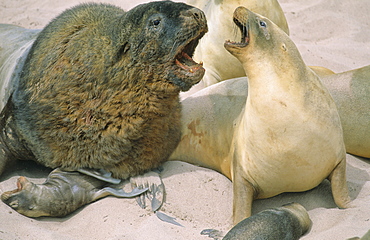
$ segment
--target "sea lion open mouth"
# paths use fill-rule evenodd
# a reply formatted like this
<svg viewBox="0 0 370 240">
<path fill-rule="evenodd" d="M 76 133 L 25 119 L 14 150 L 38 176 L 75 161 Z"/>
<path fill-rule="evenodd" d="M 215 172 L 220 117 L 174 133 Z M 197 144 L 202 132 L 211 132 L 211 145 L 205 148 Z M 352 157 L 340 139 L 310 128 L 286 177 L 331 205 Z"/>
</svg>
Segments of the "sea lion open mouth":
<svg viewBox="0 0 370 240">
<path fill-rule="evenodd" d="M 226 44 L 231 45 L 242 48 L 247 46 L 248 45 L 250 40 L 249 35 L 248 19 L 240 19 L 240 17 L 237 13 L 237 11 L 235 11 L 233 20 L 236 25 L 240 30 L 241 32 L 241 41 L 239 42 L 233 42 L 229 40 L 226 41 Z"/>
<path fill-rule="evenodd" d="M 201 32 L 195 38 L 190 40 L 190 42 L 185 45 L 182 49 L 180 49 L 179 53 L 176 55 L 175 60 L 176 65 L 177 65 L 188 72 L 193 73 L 194 73 L 200 70 L 204 72 L 203 66 L 202 62 L 198 63 L 193 60 L 192 57 L 196 47 L 198 44 L 200 39 L 204 34 L 206 32 Z"/>
<path fill-rule="evenodd" d="M 22 177 L 19 177 L 16 184 L 17 184 L 17 189 L 15 189 L 11 191 L 4 192 L 1 196 L 1 200 L 4 202 L 7 202 L 11 197 L 20 192 L 23 190 L 24 186 L 28 181 L 25 177 L 21 176 Z"/>
</svg>

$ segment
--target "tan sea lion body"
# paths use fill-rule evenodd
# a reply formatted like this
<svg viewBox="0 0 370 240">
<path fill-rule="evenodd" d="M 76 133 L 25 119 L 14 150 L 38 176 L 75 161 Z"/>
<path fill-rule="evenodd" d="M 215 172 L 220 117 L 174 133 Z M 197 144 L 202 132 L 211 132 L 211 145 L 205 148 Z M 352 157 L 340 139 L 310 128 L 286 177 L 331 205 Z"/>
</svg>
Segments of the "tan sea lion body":
<svg viewBox="0 0 370 240">
<path fill-rule="evenodd" d="M 245 76 L 245 73 L 242 66 L 238 60 L 234 58 L 225 50 L 223 46 L 225 39 L 229 39 L 235 36 L 235 39 L 239 39 L 240 34 L 236 32 L 232 20 L 232 16 L 235 9 L 239 6 L 244 6 L 270 19 L 283 29 L 287 33 L 289 33 L 288 25 L 284 14 L 277 0 L 265 0 L 261 1 L 255 0 L 223 0 L 219 1 L 213 0 L 185 0 L 189 4 L 195 6 L 203 10 L 206 15 L 208 23 L 209 31 L 201 40 L 195 52 L 194 57 L 197 61 L 203 61 L 206 72 L 201 84 L 207 86 L 227 79 Z"/>
<path fill-rule="evenodd" d="M 182 139 L 170 159 L 182 160 L 203 166 L 210 167 L 221 172 L 233 181 L 234 195 L 233 217 L 235 223 L 251 215 L 252 199 L 272 197 L 283 192 L 294 192 L 305 191 L 315 187 L 326 178 L 331 181 L 334 199 L 338 206 L 346 207 L 349 201 L 345 171 L 345 150 L 339 116 L 333 100 L 315 73 L 306 66 L 294 44 L 285 33 L 269 20 L 244 8 L 237 8 L 236 13 L 240 28 L 249 36 L 243 36 L 244 43 L 226 43 L 225 47 L 242 62 L 248 77 L 248 84 L 239 79 L 232 83 L 244 86 L 242 96 L 239 95 L 241 89 L 234 93 L 223 85 L 221 92 L 217 87 L 227 83 L 221 83 L 201 91 L 182 101 L 183 107 L 183 120 Z M 242 108 L 237 99 L 249 95 Z M 209 101 L 200 101 L 201 97 Z M 226 105 L 223 101 L 230 101 Z M 197 102 L 199 106 L 193 106 Z M 268 25 L 263 27 L 258 25 Z"/>
<path fill-rule="evenodd" d="M 103 4 L 82 4 L 64 12 L 48 24 L 39 34 L 27 56 L 13 94 L 1 114 L 1 153 L 0 160 L 3 166 L 8 161 L 15 159 L 32 159 L 46 166 L 53 168 L 61 167 L 66 170 L 76 170 L 80 168 L 104 169 L 117 178 L 124 179 L 144 172 L 158 166 L 167 159 L 178 143 L 180 135 L 180 115 L 179 92 L 187 90 L 203 77 L 204 69 L 190 58 L 199 40 L 207 30 L 206 20 L 202 11 L 186 4 L 163 1 L 140 5 L 126 12 L 115 6 Z"/>
</svg>

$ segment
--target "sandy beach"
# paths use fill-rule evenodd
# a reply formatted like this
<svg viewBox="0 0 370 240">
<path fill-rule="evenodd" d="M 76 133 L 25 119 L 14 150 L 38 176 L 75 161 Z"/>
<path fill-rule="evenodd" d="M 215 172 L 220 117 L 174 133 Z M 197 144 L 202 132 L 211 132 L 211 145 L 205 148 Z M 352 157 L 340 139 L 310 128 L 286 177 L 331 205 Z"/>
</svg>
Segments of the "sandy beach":
<svg viewBox="0 0 370 240">
<path fill-rule="evenodd" d="M 161 221 L 150 211 L 139 207 L 134 199 L 122 199 L 108 197 L 93 203 L 64 218 L 47 218 L 33 219 L 22 216 L 0 201 L 0 240 L 26 239 L 33 240 L 54 239 L 52 240 L 117 239 L 183 240 L 194 239 L 205 240 L 210 238 L 199 234 L 203 229 L 212 228 L 226 233 L 231 227 L 232 219 L 232 182 L 218 172 L 178 161 L 166 162 L 161 174 L 166 190 L 166 199 L 161 211 L 175 218 L 183 227 L 173 225 Z M 365 66 L 370 64 L 370 16 L 370 1 L 360 0 L 279 0 L 286 17 L 290 30 L 290 35 L 300 51 L 307 65 L 322 66 L 330 69 L 337 73 Z M 311 231 L 301 239 L 308 240 L 327 239 L 340 240 L 363 235 L 370 229 L 370 160 L 347 154 L 347 180 L 351 198 L 355 207 L 348 209 L 338 209 L 333 201 L 329 182 L 325 181 L 316 188 L 302 193 L 285 193 L 275 197 L 254 202 L 253 214 L 271 207 L 277 207 L 289 202 L 297 202 L 303 205 L 308 211 L 313 223 Z M 52 19 L 64 10 L 82 2 L 78 0 L 52 1 L 41 0 L 0 0 L 0 23 L 14 24 L 27 28 L 37 29 L 42 28 Z M 5 171 L 0 178 L 0 194 L 16 188 L 16 181 L 19 176 L 24 176 L 35 182 L 40 183 L 44 181 L 50 170 L 32 162 L 20 162 Z M 114 4 L 127 10 L 144 1 L 140 0 L 106 0 L 93 2 L 104 2 Z"/>
</svg>

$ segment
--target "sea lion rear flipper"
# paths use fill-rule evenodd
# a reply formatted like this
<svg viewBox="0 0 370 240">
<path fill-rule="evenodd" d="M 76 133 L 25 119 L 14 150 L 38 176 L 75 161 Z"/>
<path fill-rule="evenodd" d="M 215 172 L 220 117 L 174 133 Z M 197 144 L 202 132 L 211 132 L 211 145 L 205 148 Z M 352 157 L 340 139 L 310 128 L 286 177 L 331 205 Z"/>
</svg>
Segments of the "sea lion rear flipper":
<svg viewBox="0 0 370 240">
<path fill-rule="evenodd" d="M 145 198 L 148 198 L 150 200 L 151 204 L 152 211 L 156 211 L 160 208 L 163 203 L 164 196 L 165 192 L 164 185 L 158 173 L 151 171 L 142 175 L 133 177 L 130 179 L 131 185 L 134 188 L 138 187 L 139 188 L 149 188 L 149 189 L 145 194 L 138 196 L 137 201 L 140 207 L 145 208 L 146 208 L 146 202 Z"/>
<path fill-rule="evenodd" d="M 106 171 L 103 169 L 95 169 L 83 168 L 79 168 L 77 171 L 86 175 L 91 176 L 103 181 L 114 184 L 118 184 L 122 181 L 120 179 L 116 179 L 110 176 L 112 175 L 111 173 Z"/>
<path fill-rule="evenodd" d="M 130 180 L 132 187 L 141 188 L 148 188 L 149 190 L 143 194 L 138 196 L 136 200 L 140 207 L 146 208 L 146 197 L 150 202 L 152 211 L 155 212 L 156 216 L 162 221 L 183 227 L 184 226 L 179 223 L 172 217 L 164 213 L 158 211 L 162 205 L 164 200 L 165 190 L 164 185 L 158 172 L 151 171 L 142 175 L 133 177 Z"/>
<path fill-rule="evenodd" d="M 104 188 L 99 190 L 94 194 L 93 199 L 94 201 L 104 197 L 107 196 L 113 196 L 121 198 L 129 198 L 139 196 L 143 194 L 144 192 L 148 191 L 148 188 L 136 188 L 134 189 L 130 192 L 129 193 L 124 191 L 123 189 L 115 189 L 110 187 L 106 187 Z"/>
</svg>

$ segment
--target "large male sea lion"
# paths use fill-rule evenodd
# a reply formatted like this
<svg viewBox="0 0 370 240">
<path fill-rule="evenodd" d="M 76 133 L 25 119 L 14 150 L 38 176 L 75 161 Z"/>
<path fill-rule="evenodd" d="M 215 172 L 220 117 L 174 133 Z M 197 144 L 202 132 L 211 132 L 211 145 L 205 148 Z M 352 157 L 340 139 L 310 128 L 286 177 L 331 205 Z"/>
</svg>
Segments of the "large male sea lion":
<svg viewBox="0 0 370 240">
<path fill-rule="evenodd" d="M 237 35 L 232 20 L 232 16 L 234 11 L 238 6 L 242 6 L 246 7 L 252 11 L 265 16 L 275 23 L 287 33 L 289 33 L 289 28 L 283 11 L 277 0 L 193 0 L 185 0 L 189 4 L 198 7 L 204 11 L 208 21 L 209 32 L 202 38 L 194 54 L 194 60 L 203 61 L 206 72 L 202 82 L 199 84 L 204 84 L 205 87 L 227 79 L 245 76 L 245 73 L 242 66 L 239 61 L 229 54 L 223 47 L 224 40 Z"/>
<path fill-rule="evenodd" d="M 28 54 L 19 77 L 14 79 L 14 90 L 2 112 L 0 124 L 1 130 L 0 175 L 7 161 L 18 159 L 32 159 L 48 167 L 74 171 L 82 168 L 103 169 L 112 173 L 113 177 L 124 179 L 144 172 L 157 166 L 167 159 L 177 145 L 180 135 L 180 115 L 179 92 L 188 90 L 192 85 L 200 81 L 204 74 L 202 66 L 193 61 L 191 57 L 198 42 L 207 30 L 206 20 L 202 11 L 187 4 L 162 1 L 140 5 L 127 12 L 115 6 L 103 4 L 83 4 L 67 10 L 53 20 L 39 33 Z"/>
<path fill-rule="evenodd" d="M 334 101 L 315 73 L 305 65 L 295 45 L 283 31 L 269 20 L 240 6 L 234 13 L 234 20 L 242 33 L 241 43 L 226 42 L 224 47 L 241 61 L 248 77 L 248 82 L 242 80 L 217 84 L 201 91 L 182 101 L 183 107 L 183 124 L 181 141 L 170 159 L 180 160 L 215 169 L 227 176 L 233 181 L 234 196 L 233 211 L 234 224 L 250 216 L 253 199 L 271 197 L 284 192 L 293 192 L 304 191 L 314 188 L 326 178 L 330 179 L 334 200 L 339 207 L 347 207 L 350 201 L 346 184 L 345 153 L 341 124 Z M 217 89 L 222 84 L 235 84 L 230 88 L 225 86 Z M 248 99 L 242 103 L 239 99 L 245 99 L 248 94 Z"/>
</svg>

